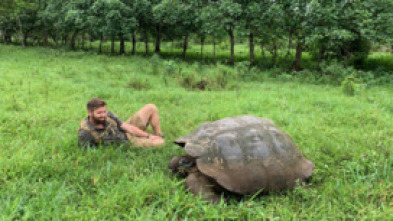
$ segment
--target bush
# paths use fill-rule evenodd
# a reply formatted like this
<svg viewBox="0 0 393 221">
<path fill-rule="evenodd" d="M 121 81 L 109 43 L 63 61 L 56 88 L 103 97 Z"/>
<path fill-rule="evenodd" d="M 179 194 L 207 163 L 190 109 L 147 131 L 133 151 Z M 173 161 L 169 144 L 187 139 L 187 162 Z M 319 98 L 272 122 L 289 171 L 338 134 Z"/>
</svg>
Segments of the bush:
<svg viewBox="0 0 393 221">
<path fill-rule="evenodd" d="M 363 79 L 363 82 L 367 83 L 367 85 L 376 85 L 389 84 L 393 83 L 393 74 L 390 72 L 385 71 L 381 69 L 377 69 L 377 70 L 370 72 L 372 71 L 358 71 L 358 77 Z"/>
<path fill-rule="evenodd" d="M 175 73 L 178 68 L 175 62 L 176 61 L 171 60 L 167 60 L 163 62 L 163 69 L 165 70 L 165 74 L 170 75 L 176 74 Z"/>
<path fill-rule="evenodd" d="M 319 73 L 311 71 L 307 69 L 306 69 L 296 72 L 295 79 L 300 82 L 315 83 L 316 83 L 318 78 L 319 78 Z"/>
<path fill-rule="evenodd" d="M 366 86 L 367 85 L 362 83 L 362 79 L 357 77 L 356 74 L 356 72 L 354 72 L 346 77 L 341 83 L 341 87 L 342 87 L 344 93 L 350 96 L 354 96 L 355 94 L 360 92 L 365 89 Z"/>
<path fill-rule="evenodd" d="M 293 77 L 294 79 L 293 75 L 286 73 L 282 73 L 284 74 L 281 74 L 276 78 L 282 81 L 289 82 L 289 81 L 293 81 Z"/>
<path fill-rule="evenodd" d="M 331 84 L 338 85 L 343 81 L 345 77 L 352 73 L 354 71 L 352 67 L 346 68 L 345 69 L 344 65 L 336 61 L 331 61 L 333 62 L 322 62 L 321 67 L 321 75 L 319 79 L 317 81 L 320 83 L 326 83 Z"/>
<path fill-rule="evenodd" d="M 237 72 L 238 77 L 242 80 L 245 81 L 253 81 L 258 80 L 259 76 L 258 75 L 259 71 L 258 68 L 254 67 L 250 67 L 250 62 L 248 61 L 244 61 L 242 62 L 238 62 L 235 64 L 235 68 Z"/>
</svg>

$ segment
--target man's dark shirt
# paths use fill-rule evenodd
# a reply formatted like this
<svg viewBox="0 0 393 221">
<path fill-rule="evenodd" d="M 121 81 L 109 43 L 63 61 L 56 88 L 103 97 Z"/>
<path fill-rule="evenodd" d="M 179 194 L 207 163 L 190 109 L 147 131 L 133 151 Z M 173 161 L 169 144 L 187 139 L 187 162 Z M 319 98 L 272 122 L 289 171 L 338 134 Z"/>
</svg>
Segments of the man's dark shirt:
<svg viewBox="0 0 393 221">
<path fill-rule="evenodd" d="M 118 126 L 110 125 L 106 119 L 104 123 L 105 128 L 101 129 L 91 124 L 88 117 L 86 119 L 86 124 L 90 130 L 95 130 L 101 136 L 100 143 L 97 143 L 95 138 L 90 131 L 82 129 L 78 130 L 78 143 L 79 147 L 89 146 L 91 147 L 99 145 L 103 145 L 122 144 L 129 143 L 125 132 L 120 127 L 124 121 L 121 120 L 115 115 L 111 112 L 108 111 L 107 116 L 116 122 Z"/>
</svg>

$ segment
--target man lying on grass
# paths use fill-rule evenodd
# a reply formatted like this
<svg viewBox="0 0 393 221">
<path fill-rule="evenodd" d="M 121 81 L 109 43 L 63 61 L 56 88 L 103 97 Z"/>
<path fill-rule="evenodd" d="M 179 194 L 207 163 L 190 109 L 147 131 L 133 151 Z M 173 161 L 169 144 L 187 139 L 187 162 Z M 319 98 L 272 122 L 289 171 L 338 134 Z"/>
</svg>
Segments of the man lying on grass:
<svg viewBox="0 0 393 221">
<path fill-rule="evenodd" d="M 103 144 L 119 144 L 131 142 L 132 145 L 143 147 L 153 147 L 162 145 L 164 142 L 160 126 L 158 110 L 154 104 L 147 104 L 134 115 L 124 122 L 111 112 L 106 110 L 106 102 L 98 98 L 92 98 L 87 104 L 88 117 L 82 120 L 78 132 L 78 145 L 81 147 L 91 147 Z M 153 127 L 154 135 L 146 132 L 146 130 L 149 124 Z"/>
</svg>

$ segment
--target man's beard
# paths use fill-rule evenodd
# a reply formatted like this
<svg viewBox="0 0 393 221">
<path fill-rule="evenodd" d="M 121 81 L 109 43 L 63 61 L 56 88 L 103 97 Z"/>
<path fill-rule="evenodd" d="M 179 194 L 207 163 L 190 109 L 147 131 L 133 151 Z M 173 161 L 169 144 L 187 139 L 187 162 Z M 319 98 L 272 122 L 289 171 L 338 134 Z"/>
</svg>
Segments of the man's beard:
<svg viewBox="0 0 393 221">
<path fill-rule="evenodd" d="M 93 113 L 92 118 L 93 122 L 96 124 L 104 124 L 105 120 L 106 119 L 101 120 L 101 119 L 95 117 Z"/>
</svg>

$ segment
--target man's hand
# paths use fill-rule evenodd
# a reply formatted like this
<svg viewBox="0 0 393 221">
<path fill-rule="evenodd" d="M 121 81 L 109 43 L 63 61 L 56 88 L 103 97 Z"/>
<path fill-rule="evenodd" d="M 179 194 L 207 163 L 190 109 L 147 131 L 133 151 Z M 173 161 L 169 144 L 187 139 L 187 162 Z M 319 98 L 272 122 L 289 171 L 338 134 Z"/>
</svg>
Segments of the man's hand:
<svg viewBox="0 0 393 221">
<path fill-rule="evenodd" d="M 155 140 L 164 140 L 164 139 L 158 136 L 154 135 L 149 135 L 148 139 Z"/>
<path fill-rule="evenodd" d="M 141 130 L 138 128 L 130 124 L 124 123 L 121 126 L 122 129 L 128 133 L 129 133 L 135 136 L 140 137 L 144 137 L 151 140 L 164 141 L 164 139 L 159 136 L 153 135 Z"/>
</svg>

